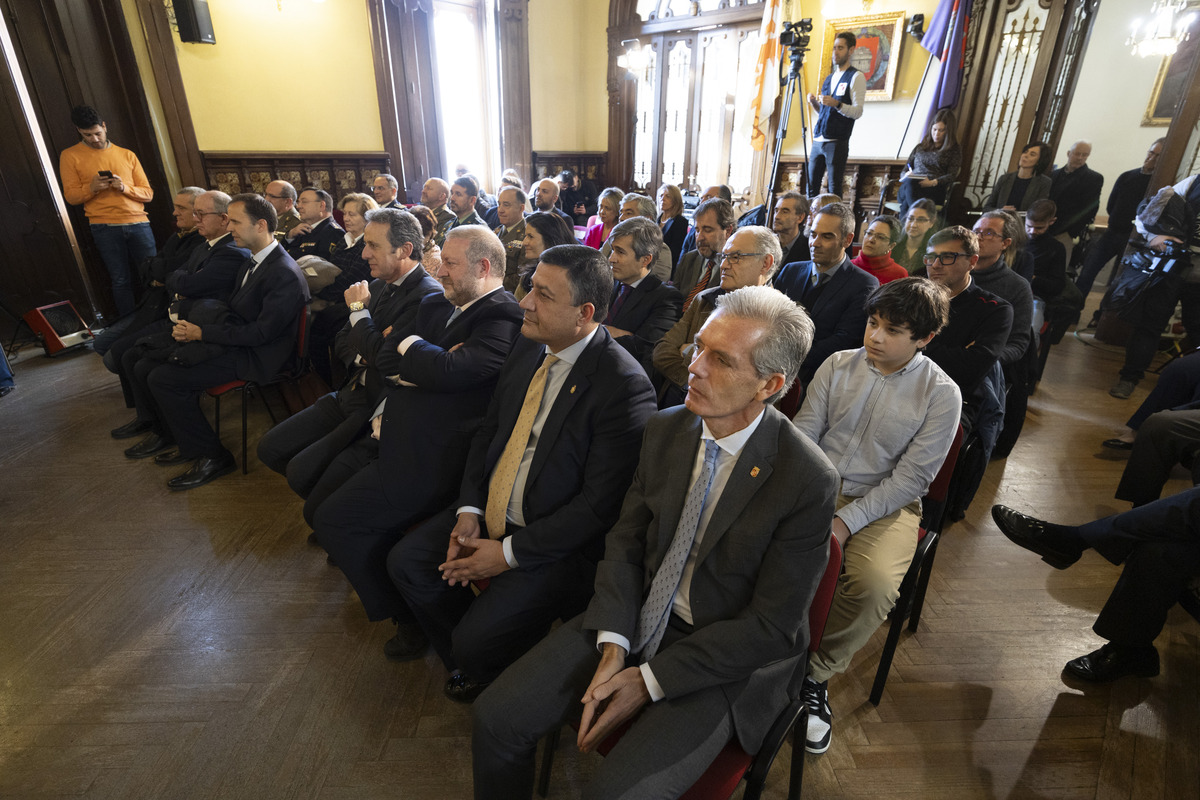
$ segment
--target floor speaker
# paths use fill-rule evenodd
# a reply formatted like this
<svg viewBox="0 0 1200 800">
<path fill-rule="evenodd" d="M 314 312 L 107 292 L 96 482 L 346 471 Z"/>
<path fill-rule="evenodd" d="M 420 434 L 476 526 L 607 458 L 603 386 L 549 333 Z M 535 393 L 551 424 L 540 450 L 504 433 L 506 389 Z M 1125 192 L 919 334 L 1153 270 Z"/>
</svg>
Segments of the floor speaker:
<svg viewBox="0 0 1200 800">
<path fill-rule="evenodd" d="M 81 346 L 95 337 L 69 300 L 56 303 L 36 308 L 25 314 L 22 318 L 38 338 L 47 356 L 53 356 L 67 349 Z"/>
</svg>

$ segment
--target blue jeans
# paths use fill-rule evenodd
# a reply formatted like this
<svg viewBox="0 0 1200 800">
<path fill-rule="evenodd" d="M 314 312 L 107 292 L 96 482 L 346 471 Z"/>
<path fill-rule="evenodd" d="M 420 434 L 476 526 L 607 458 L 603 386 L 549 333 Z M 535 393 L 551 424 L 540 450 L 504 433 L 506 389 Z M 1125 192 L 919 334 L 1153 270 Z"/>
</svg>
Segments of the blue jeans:
<svg viewBox="0 0 1200 800">
<path fill-rule="evenodd" d="M 0 389 L 5 388 L 9 388 L 14 386 L 13 374 L 2 346 L 0 346 Z"/>
<path fill-rule="evenodd" d="M 90 224 L 93 239 L 110 276 L 113 296 L 119 318 L 134 311 L 135 302 L 132 278 L 142 261 L 154 255 L 156 248 L 149 222 L 126 225 Z"/>
<path fill-rule="evenodd" d="M 821 183 L 827 169 L 829 173 L 829 192 L 841 197 L 843 189 L 843 178 L 848 155 L 848 140 L 813 141 L 809 174 L 809 196 L 814 197 L 820 194 Z"/>
</svg>

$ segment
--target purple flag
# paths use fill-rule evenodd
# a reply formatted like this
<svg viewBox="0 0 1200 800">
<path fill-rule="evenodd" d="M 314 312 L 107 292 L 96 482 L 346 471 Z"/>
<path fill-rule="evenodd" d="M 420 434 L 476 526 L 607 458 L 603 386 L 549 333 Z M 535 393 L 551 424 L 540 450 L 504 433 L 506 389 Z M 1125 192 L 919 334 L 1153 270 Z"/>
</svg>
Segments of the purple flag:
<svg viewBox="0 0 1200 800">
<path fill-rule="evenodd" d="M 968 23 L 973 0 L 941 0 L 929 21 L 929 27 L 919 44 L 938 60 L 925 131 L 929 129 L 938 110 L 955 107 L 958 103 L 962 86 L 964 60 Z"/>
</svg>

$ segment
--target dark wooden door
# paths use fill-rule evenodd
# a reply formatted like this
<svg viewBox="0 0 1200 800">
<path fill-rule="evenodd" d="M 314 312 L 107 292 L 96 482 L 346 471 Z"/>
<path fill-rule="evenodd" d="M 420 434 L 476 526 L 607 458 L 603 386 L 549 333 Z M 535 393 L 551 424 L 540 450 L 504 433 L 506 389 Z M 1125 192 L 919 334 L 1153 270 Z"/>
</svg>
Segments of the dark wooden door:
<svg viewBox="0 0 1200 800">
<path fill-rule="evenodd" d="M 175 230 L 172 218 L 172 188 L 168 185 L 119 0 L 0 0 L 17 64 L 32 102 L 31 116 L 24 115 L 17 99 L 15 77 L 5 64 L 3 91 L 8 115 L 3 141 L 12 143 L 0 153 L 0 174 L 5 175 L 4 213 L 13 208 L 14 219 L 0 222 L 6 261 L 0 283 L 7 304 L 19 313 L 54 300 L 71 299 L 86 318 L 91 309 L 84 283 L 71 250 L 73 245 L 69 229 L 73 229 L 85 266 L 86 276 L 101 309 L 110 320 L 114 312 L 108 276 L 94 247 L 82 207 L 69 207 L 66 220 L 59 215 L 53 196 L 62 196 L 57 164 L 59 152 L 80 140 L 69 118 L 70 108 L 82 102 L 96 107 L 107 122 L 109 140 L 136 153 L 156 194 L 147 211 L 158 242 Z M 35 134 L 44 143 L 52 170 L 47 176 L 33 146 Z M 9 252 L 25 252 L 19 260 L 8 259 Z"/>
</svg>

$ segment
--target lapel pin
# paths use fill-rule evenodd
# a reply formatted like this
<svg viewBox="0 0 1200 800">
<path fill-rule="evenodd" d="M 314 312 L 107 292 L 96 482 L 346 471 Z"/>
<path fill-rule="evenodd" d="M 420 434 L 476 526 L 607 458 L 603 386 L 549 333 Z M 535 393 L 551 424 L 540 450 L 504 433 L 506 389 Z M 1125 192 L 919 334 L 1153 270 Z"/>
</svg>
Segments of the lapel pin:
<svg viewBox="0 0 1200 800">
<path fill-rule="evenodd" d="M 757 476 L 760 472 L 759 467 L 756 466 L 751 469 L 750 474 L 752 478 Z"/>
<path fill-rule="evenodd" d="M 576 385 L 572 385 L 572 386 L 570 389 L 570 393 L 573 394 L 575 393 L 576 389 Z"/>
</svg>

